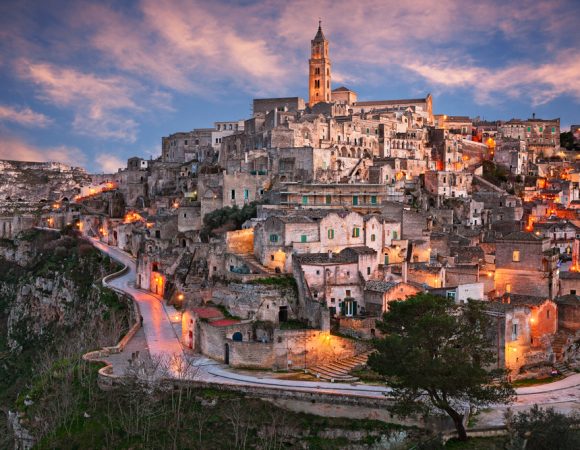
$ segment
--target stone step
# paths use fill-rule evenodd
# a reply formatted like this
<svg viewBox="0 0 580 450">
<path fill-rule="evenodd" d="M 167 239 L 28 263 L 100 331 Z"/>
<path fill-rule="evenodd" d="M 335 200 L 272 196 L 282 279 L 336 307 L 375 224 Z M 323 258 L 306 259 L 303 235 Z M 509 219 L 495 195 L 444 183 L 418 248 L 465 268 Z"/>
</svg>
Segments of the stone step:
<svg viewBox="0 0 580 450">
<path fill-rule="evenodd" d="M 564 376 L 569 376 L 575 373 L 564 363 L 562 362 L 557 362 L 552 365 Z"/>
<path fill-rule="evenodd" d="M 340 365 L 336 363 L 329 363 L 324 367 L 326 367 L 334 371 L 339 373 L 348 374 L 352 368 L 351 366 L 345 365 Z"/>
<path fill-rule="evenodd" d="M 338 382 L 345 382 L 356 381 L 358 378 L 350 376 L 342 376 L 328 373 L 324 372 L 313 371 L 309 371 L 311 374 L 319 378 L 326 380 Z"/>
</svg>

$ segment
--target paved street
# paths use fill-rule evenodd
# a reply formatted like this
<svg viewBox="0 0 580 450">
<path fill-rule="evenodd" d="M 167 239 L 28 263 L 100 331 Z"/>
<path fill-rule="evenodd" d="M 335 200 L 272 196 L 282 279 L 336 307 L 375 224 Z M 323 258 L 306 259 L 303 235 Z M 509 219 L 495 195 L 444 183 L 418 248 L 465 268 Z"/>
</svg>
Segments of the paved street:
<svg viewBox="0 0 580 450">
<path fill-rule="evenodd" d="M 133 339 L 141 339 L 141 345 L 145 346 L 142 350 L 154 357 L 168 358 L 172 355 L 178 355 L 191 359 L 192 365 L 196 367 L 195 377 L 200 380 L 232 385 L 261 386 L 278 389 L 311 392 L 323 392 L 362 397 L 381 398 L 389 392 L 388 388 L 373 385 L 283 380 L 239 374 L 223 365 L 203 356 L 192 356 L 184 352 L 163 301 L 159 296 L 136 288 L 134 284 L 136 276 L 135 261 L 129 254 L 93 239 L 94 246 L 129 267 L 129 271 L 122 276 L 111 281 L 110 285 L 125 292 L 134 298 L 140 308 L 143 319 L 143 333 Z M 518 410 L 529 408 L 532 404 L 550 405 L 566 412 L 580 409 L 580 374 L 576 374 L 562 380 L 546 385 L 533 386 L 517 389 L 518 397 L 512 408 Z M 499 425 L 503 423 L 503 415 L 507 407 L 501 406 L 482 411 L 478 418 L 477 426 Z M 130 346 L 131 352 L 139 348 L 139 344 Z"/>
</svg>

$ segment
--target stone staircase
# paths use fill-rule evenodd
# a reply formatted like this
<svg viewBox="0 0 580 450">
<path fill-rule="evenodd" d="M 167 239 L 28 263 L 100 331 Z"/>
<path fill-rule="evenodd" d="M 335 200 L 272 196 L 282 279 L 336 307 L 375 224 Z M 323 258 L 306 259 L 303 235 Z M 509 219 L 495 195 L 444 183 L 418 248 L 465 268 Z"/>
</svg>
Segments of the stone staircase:
<svg viewBox="0 0 580 450">
<path fill-rule="evenodd" d="M 562 375 L 566 377 L 574 374 L 575 372 L 570 369 L 565 363 L 561 362 L 557 362 L 553 364 L 554 368 L 558 370 Z"/>
<path fill-rule="evenodd" d="M 351 382 L 359 379 L 349 374 L 355 367 L 364 365 L 367 363 L 368 357 L 373 351 L 368 351 L 355 356 L 335 361 L 322 365 L 306 369 L 307 372 L 319 378 L 333 382 Z"/>
<path fill-rule="evenodd" d="M 556 358 L 556 361 L 562 361 L 565 355 L 563 355 L 568 339 L 568 334 L 560 332 L 555 335 L 554 341 L 552 343 L 552 350 Z"/>
<path fill-rule="evenodd" d="M 253 254 L 245 254 L 235 253 L 236 257 L 244 261 L 245 265 L 249 268 L 252 273 L 256 273 L 271 276 L 280 276 L 281 274 L 276 273 L 274 270 L 262 265 L 255 257 Z"/>
</svg>

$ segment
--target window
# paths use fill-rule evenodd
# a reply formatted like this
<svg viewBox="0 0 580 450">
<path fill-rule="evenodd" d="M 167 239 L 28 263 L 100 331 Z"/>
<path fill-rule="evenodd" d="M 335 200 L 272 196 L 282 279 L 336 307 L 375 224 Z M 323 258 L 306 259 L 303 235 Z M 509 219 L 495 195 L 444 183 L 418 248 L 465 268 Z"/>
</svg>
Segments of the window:
<svg viewBox="0 0 580 450">
<path fill-rule="evenodd" d="M 518 323 L 513 323 L 512 326 L 512 340 L 517 340 L 518 338 Z"/>
<path fill-rule="evenodd" d="M 510 285 L 509 283 L 505 285 L 505 289 L 506 293 L 511 293 L 511 283 Z"/>
<path fill-rule="evenodd" d="M 161 234 L 160 230 L 156 230 L 155 233 L 155 237 L 159 239 L 160 237 L 161 239 Z"/>
<path fill-rule="evenodd" d="M 518 250 L 514 250 L 512 254 L 512 261 L 515 262 L 520 262 L 520 251 Z"/>
<path fill-rule="evenodd" d="M 527 132 L 531 132 L 531 127 L 527 127 Z"/>
<path fill-rule="evenodd" d="M 234 200 L 236 199 L 236 192 L 233 188 L 231 191 L 231 199 Z"/>
<path fill-rule="evenodd" d="M 539 132 L 543 132 L 543 127 L 539 127 Z"/>
<path fill-rule="evenodd" d="M 371 273 L 371 268 L 369 267 L 367 267 L 367 275 L 370 275 Z"/>
<path fill-rule="evenodd" d="M 547 310 L 547 317 L 549 320 L 550 316 L 550 310 Z"/>
<path fill-rule="evenodd" d="M 398 233 L 397 231 L 393 231 L 393 239 L 397 240 L 398 238 Z"/>
<path fill-rule="evenodd" d="M 354 206 L 358 205 L 358 197 L 357 195 L 353 195 L 352 199 L 352 203 Z"/>
<path fill-rule="evenodd" d="M 307 236 L 305 235 L 301 235 L 301 243 L 306 243 L 307 241 Z"/>
<path fill-rule="evenodd" d="M 372 197 L 371 195 L 371 204 L 375 205 L 377 202 L 377 197 L 373 195 Z"/>
<path fill-rule="evenodd" d="M 346 290 L 346 297 L 350 297 L 351 296 L 351 292 L 350 290 Z"/>
<path fill-rule="evenodd" d="M 555 129 L 556 131 L 555 127 L 552 127 L 551 132 L 554 133 L 555 133 Z"/>
<path fill-rule="evenodd" d="M 386 252 L 384 255 L 384 265 L 388 265 L 389 263 L 389 256 Z"/>
<path fill-rule="evenodd" d="M 328 195 L 328 193 L 325 197 L 325 203 L 327 204 L 331 204 L 331 195 Z"/>
<path fill-rule="evenodd" d="M 248 189 L 244 189 L 244 200 L 248 200 L 249 196 L 249 191 Z"/>
<path fill-rule="evenodd" d="M 576 295 L 576 290 L 574 289 L 572 290 L 570 290 L 570 294 L 572 295 Z"/>
<path fill-rule="evenodd" d="M 270 242 L 274 243 L 278 242 L 278 235 L 276 234 L 270 234 Z"/>
<path fill-rule="evenodd" d="M 315 80 L 315 88 L 320 88 L 320 80 Z"/>
<path fill-rule="evenodd" d="M 353 230 L 352 237 L 354 237 L 358 238 L 360 235 L 360 228 L 356 227 L 354 227 Z"/>
<path fill-rule="evenodd" d="M 454 291 L 448 291 L 446 295 L 447 299 L 450 299 L 455 301 L 456 297 L 456 292 Z"/>
<path fill-rule="evenodd" d="M 327 233 L 328 239 L 334 239 L 334 230 L 332 229 L 328 229 Z"/>
<path fill-rule="evenodd" d="M 374 242 L 376 240 L 376 236 L 377 235 L 373 234 L 371 236 L 371 242 Z"/>
<path fill-rule="evenodd" d="M 331 303 L 335 303 L 335 298 L 331 298 Z"/>
<path fill-rule="evenodd" d="M 316 270 L 316 275 L 320 275 L 320 271 L 318 270 Z"/>
<path fill-rule="evenodd" d="M 274 261 L 275 259 L 275 255 L 271 255 L 271 261 Z"/>
<path fill-rule="evenodd" d="M 302 204 L 304 205 L 308 204 L 308 197 L 306 196 L 302 196 Z"/>
</svg>

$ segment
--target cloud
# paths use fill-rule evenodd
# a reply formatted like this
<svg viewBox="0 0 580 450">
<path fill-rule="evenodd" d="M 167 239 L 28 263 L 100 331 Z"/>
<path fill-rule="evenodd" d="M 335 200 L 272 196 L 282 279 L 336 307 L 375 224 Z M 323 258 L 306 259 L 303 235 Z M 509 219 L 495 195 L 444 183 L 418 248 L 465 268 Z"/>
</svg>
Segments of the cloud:
<svg viewBox="0 0 580 450">
<path fill-rule="evenodd" d="M 11 135 L 7 135 L 0 130 L 0 159 L 37 162 L 51 161 L 60 162 L 74 166 L 84 166 L 86 162 L 86 157 L 78 148 L 64 146 L 48 147 L 38 147 L 18 137 Z"/>
<path fill-rule="evenodd" d="M 121 160 L 120 158 L 115 155 L 107 153 L 101 153 L 96 156 L 95 162 L 100 169 L 104 173 L 115 173 L 119 170 L 117 169 L 126 167 L 126 161 Z"/>
<path fill-rule="evenodd" d="M 17 108 L 5 105 L 0 105 L 0 121 L 8 121 L 31 127 L 38 127 L 42 128 L 52 123 L 53 120 L 41 113 L 37 113 L 28 108 Z"/>
<path fill-rule="evenodd" d="M 258 26 L 249 26 L 252 20 L 250 11 L 260 11 L 261 8 L 231 4 L 227 7 L 209 2 L 174 0 L 143 0 L 139 5 L 139 14 L 128 14 L 101 4 L 84 5 L 71 12 L 71 21 L 88 36 L 89 43 L 117 68 L 154 84 L 179 92 L 188 92 L 208 97 L 217 97 L 225 95 L 222 87 L 224 79 L 247 92 L 265 91 L 273 93 L 287 85 L 288 66 L 282 56 L 283 52 L 268 39 L 266 20 Z M 269 11 L 271 6 L 266 6 L 261 10 Z"/>
<path fill-rule="evenodd" d="M 479 103 L 488 103 L 499 98 L 518 98 L 527 97 L 534 106 L 546 104 L 557 97 L 563 95 L 570 95 L 580 102 L 580 60 L 574 57 L 573 52 L 564 51 L 557 55 L 555 61 L 537 65 L 529 64 L 515 64 L 507 67 L 495 69 L 457 65 L 452 64 L 436 65 L 414 63 L 406 64 L 405 67 L 415 72 L 434 84 L 450 88 L 470 88 L 475 94 L 475 100 Z"/>
<path fill-rule="evenodd" d="M 99 76 L 94 74 L 81 72 L 71 68 L 65 68 L 47 63 L 37 63 L 24 59 L 19 61 L 17 68 L 20 77 L 34 84 L 38 90 L 38 97 L 42 100 L 60 107 L 70 107 L 74 112 L 73 128 L 79 134 L 95 136 L 106 139 L 116 139 L 131 142 L 136 141 L 137 125 L 136 121 L 126 116 L 124 112 L 138 112 L 143 110 L 133 99 L 134 91 L 139 87 L 122 77 L 112 76 Z"/>
</svg>

